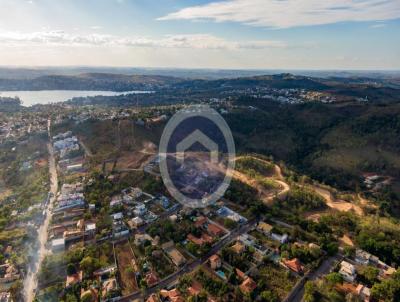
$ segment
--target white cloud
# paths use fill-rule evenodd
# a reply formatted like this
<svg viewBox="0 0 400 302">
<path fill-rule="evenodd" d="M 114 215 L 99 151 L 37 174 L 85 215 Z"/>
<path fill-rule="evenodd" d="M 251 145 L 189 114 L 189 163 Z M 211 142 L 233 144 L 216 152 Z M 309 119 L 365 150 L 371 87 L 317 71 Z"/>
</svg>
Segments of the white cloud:
<svg viewBox="0 0 400 302">
<path fill-rule="evenodd" d="M 227 40 L 213 35 L 207 34 L 177 35 L 171 35 L 165 36 L 159 39 L 142 37 L 133 38 L 129 37 L 123 37 L 101 34 L 90 34 L 86 35 L 72 34 L 61 31 L 43 31 L 39 32 L 26 33 L 14 32 L 0 32 L 0 44 L 7 45 L 17 45 L 36 44 L 57 45 L 80 46 L 116 46 L 123 47 L 180 48 L 209 49 L 254 49 L 277 48 L 283 48 L 287 47 L 286 42 L 271 40 L 261 40 L 240 42 Z"/>
<path fill-rule="evenodd" d="M 212 20 L 216 22 L 237 22 L 255 26 L 269 27 L 274 28 L 284 28 L 328 24 L 350 21 L 364 21 L 387 20 L 400 18 L 400 4 L 399 0 L 229 0 L 215 2 L 204 5 L 188 7 L 172 13 L 157 19 L 160 20 Z"/>
</svg>

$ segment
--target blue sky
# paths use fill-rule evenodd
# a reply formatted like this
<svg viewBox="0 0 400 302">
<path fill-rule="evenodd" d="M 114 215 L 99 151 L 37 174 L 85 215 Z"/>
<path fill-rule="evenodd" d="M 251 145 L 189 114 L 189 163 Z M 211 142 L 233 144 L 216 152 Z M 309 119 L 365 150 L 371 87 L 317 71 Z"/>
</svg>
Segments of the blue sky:
<svg viewBox="0 0 400 302">
<path fill-rule="evenodd" d="M 400 69 L 400 0 L 394 0 L 196 0 L 0 0 L 0 65 L 37 66 L 87 65 L 96 66 L 131 66 L 144 67 L 288 69 Z"/>
</svg>

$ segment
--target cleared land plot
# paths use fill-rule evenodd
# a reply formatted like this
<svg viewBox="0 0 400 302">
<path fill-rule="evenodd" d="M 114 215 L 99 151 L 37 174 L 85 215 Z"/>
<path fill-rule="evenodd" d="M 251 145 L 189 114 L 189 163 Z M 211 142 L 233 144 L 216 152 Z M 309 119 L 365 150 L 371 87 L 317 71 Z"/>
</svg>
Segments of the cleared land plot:
<svg viewBox="0 0 400 302">
<path fill-rule="evenodd" d="M 136 291 L 138 288 L 134 274 L 134 269 L 132 265 L 132 261 L 134 258 L 128 241 L 120 243 L 115 246 L 115 251 L 118 265 L 122 291 L 123 294 L 127 294 Z"/>
</svg>

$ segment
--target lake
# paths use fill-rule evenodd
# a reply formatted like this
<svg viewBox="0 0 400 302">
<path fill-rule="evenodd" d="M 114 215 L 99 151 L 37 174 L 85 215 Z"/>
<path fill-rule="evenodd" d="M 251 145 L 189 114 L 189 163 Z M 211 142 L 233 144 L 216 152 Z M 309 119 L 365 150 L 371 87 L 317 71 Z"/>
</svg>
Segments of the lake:
<svg viewBox="0 0 400 302">
<path fill-rule="evenodd" d="M 128 91 L 124 92 L 102 91 L 86 91 L 64 90 L 43 90 L 39 91 L 0 91 L 0 97 L 14 97 L 18 96 L 21 100 L 24 106 L 31 106 L 35 104 L 46 104 L 66 101 L 76 97 L 101 96 L 115 96 L 129 94 L 137 94 L 152 93 L 149 91 Z"/>
</svg>

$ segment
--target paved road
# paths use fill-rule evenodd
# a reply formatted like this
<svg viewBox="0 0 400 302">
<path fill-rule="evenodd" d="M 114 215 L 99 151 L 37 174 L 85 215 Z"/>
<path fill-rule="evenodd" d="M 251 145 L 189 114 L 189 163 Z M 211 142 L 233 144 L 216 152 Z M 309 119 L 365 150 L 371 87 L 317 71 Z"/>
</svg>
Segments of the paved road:
<svg viewBox="0 0 400 302">
<path fill-rule="evenodd" d="M 329 273 L 333 268 L 336 262 L 337 262 L 344 258 L 342 256 L 337 254 L 337 255 L 329 257 L 315 270 L 310 273 L 305 279 L 313 281 Z M 301 287 L 298 289 L 292 289 L 295 290 L 293 291 L 298 290 L 295 295 L 291 297 L 290 302 L 301 302 L 304 294 L 304 284 L 301 284 Z"/>
<path fill-rule="evenodd" d="M 205 262 L 213 255 L 223 248 L 225 246 L 231 242 L 236 239 L 236 237 L 249 231 L 257 222 L 257 220 L 251 220 L 237 229 L 232 231 L 228 236 L 224 238 L 214 245 L 208 253 L 201 258 L 195 260 L 189 263 L 188 263 L 179 270 L 173 274 L 162 280 L 156 285 L 147 289 L 145 295 L 147 296 L 178 281 L 181 276 L 194 270 L 200 265 Z M 136 299 L 143 299 L 143 292 L 136 292 L 122 298 L 120 301 L 132 301 Z"/>
</svg>

